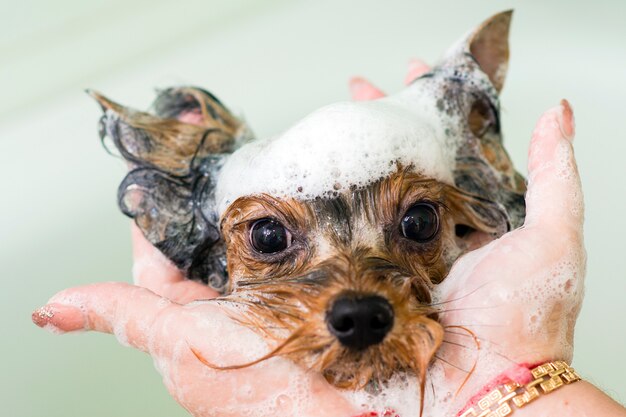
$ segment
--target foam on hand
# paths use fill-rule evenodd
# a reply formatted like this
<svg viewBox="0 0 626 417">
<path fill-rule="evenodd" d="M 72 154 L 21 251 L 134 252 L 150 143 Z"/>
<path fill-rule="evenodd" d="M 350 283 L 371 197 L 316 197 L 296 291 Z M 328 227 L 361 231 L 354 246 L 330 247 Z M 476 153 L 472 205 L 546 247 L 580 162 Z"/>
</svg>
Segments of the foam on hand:
<svg viewBox="0 0 626 417">
<path fill-rule="evenodd" d="M 252 141 L 236 151 L 224 165 L 216 187 L 217 212 L 221 215 L 227 207 L 239 197 L 266 193 L 273 196 L 309 200 L 320 197 L 330 197 L 354 188 L 364 187 L 396 171 L 398 166 L 411 167 L 418 172 L 447 183 L 453 183 L 452 172 L 456 147 L 448 143 L 449 132 L 444 132 L 442 118 L 449 117 L 437 111 L 435 94 L 429 90 L 429 83 L 417 81 L 410 88 L 394 96 L 367 102 L 342 102 L 323 107 L 308 116 L 282 134 L 274 137 Z"/>
</svg>

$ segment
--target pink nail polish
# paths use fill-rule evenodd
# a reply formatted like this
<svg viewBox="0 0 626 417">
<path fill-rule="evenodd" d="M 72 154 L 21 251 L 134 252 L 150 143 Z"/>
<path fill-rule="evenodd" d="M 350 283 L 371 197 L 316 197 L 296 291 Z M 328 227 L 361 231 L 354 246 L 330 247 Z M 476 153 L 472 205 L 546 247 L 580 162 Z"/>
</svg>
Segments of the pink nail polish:
<svg viewBox="0 0 626 417">
<path fill-rule="evenodd" d="M 559 118 L 558 118 L 561 130 L 565 138 L 569 140 L 569 141 L 573 141 L 575 133 L 575 125 L 573 112 L 572 108 L 570 104 L 566 99 L 562 99 L 560 103 L 562 107 L 562 112 Z"/>
<path fill-rule="evenodd" d="M 55 331 L 56 332 L 68 332 L 86 329 L 85 328 L 85 322 L 83 314 L 81 310 L 74 306 L 53 303 L 44 306 L 36 310 L 32 315 L 32 320 L 37 326 Z"/>
<path fill-rule="evenodd" d="M 34 324 L 40 327 L 43 327 L 50 322 L 50 321 L 54 316 L 54 311 L 50 306 L 46 305 L 46 306 L 41 307 L 33 312 L 31 317 Z"/>
</svg>

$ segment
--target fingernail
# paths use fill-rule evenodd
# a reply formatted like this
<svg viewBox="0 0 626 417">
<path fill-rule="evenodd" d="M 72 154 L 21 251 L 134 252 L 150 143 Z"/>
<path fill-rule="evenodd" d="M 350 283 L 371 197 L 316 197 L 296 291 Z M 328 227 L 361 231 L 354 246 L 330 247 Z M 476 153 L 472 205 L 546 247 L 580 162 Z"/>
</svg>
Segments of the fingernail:
<svg viewBox="0 0 626 417">
<path fill-rule="evenodd" d="M 67 332 L 85 329 L 84 328 L 84 321 L 82 311 L 76 307 L 52 303 L 44 306 L 34 311 L 31 316 L 33 323 L 42 328 L 47 328 L 57 331 Z"/>
<path fill-rule="evenodd" d="M 562 110 L 559 116 L 558 120 L 562 134 L 567 139 L 572 143 L 574 138 L 575 132 L 575 122 L 572 108 L 570 104 L 566 99 L 562 99 L 560 103 Z"/>
<path fill-rule="evenodd" d="M 40 327 L 44 327 L 54 316 L 54 312 L 48 305 L 41 307 L 33 312 L 31 316 L 33 323 Z"/>
</svg>

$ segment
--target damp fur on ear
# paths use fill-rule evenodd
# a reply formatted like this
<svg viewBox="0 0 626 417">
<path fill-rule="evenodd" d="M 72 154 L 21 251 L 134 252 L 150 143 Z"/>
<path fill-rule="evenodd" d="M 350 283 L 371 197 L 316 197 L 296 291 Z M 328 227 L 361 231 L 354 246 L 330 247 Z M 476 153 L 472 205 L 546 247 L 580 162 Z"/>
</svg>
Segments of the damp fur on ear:
<svg viewBox="0 0 626 417">
<path fill-rule="evenodd" d="M 509 34 L 511 22 L 513 14 L 513 10 L 509 10 L 496 14 L 489 18 L 472 30 L 451 48 L 448 51 L 445 56 L 444 61 L 449 60 L 455 56 L 462 55 L 467 55 L 477 63 L 484 74 L 486 74 L 495 89 L 500 92 L 503 87 L 508 66 L 509 54 Z"/>
<path fill-rule="evenodd" d="M 471 36 L 468 43 L 469 51 L 476 60 L 483 71 L 489 78 L 497 90 L 500 92 L 503 86 L 508 66 L 509 52 L 509 47 L 508 40 L 511 20 L 513 11 L 509 10 L 495 15 L 484 22 Z"/>
<path fill-rule="evenodd" d="M 202 280 L 218 290 L 224 291 L 228 280 L 224 244 L 220 234 L 213 193 L 217 176 L 226 158 L 242 143 L 252 136 L 246 125 L 234 116 L 220 101 L 207 91 L 191 87 L 167 88 L 160 92 L 153 105 L 156 114 L 139 111 L 125 107 L 94 91 L 87 91 L 100 105 L 104 113 L 100 121 L 100 138 L 109 137 L 131 169 L 118 188 L 118 203 L 122 212 L 133 219 L 148 239 L 183 271 L 189 279 Z"/>
<path fill-rule="evenodd" d="M 482 219 L 482 223 L 491 224 L 499 218 L 502 223 L 497 227 L 499 233 L 522 226 L 525 216 L 524 196 L 526 189 L 525 179 L 516 170 L 503 144 L 500 122 L 500 105 L 498 96 L 503 86 L 508 65 L 509 51 L 508 38 L 513 11 L 509 10 L 497 14 L 487 19 L 453 45 L 430 73 L 431 82 L 437 83 L 441 96 L 441 111 L 459 118 L 459 130 L 456 134 L 458 142 L 453 173 L 454 185 L 464 194 L 475 196 L 471 209 Z"/>
</svg>

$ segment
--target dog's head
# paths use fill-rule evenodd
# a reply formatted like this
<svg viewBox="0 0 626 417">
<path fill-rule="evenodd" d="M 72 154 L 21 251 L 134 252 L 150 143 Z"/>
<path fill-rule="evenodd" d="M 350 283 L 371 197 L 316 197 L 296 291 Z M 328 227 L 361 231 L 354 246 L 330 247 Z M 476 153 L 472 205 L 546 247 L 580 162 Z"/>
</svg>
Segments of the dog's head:
<svg viewBox="0 0 626 417">
<path fill-rule="evenodd" d="M 504 81 L 508 58 L 509 11 L 493 16 L 453 47 L 436 67 L 396 95 L 368 102 L 337 103 L 318 110 L 279 136 L 254 140 L 249 129 L 208 92 L 195 88 L 173 88 L 161 92 L 154 105 L 154 114 L 130 110 L 94 93 L 105 111 L 100 133 L 111 138 L 132 169 L 119 187 L 119 203 L 124 213 L 135 219 L 143 234 L 192 279 L 200 279 L 220 290 L 228 301 L 245 306 L 245 322 L 280 342 L 272 354 L 285 354 L 307 367 L 318 370 L 337 386 L 354 387 L 389 378 L 394 373 L 409 371 L 422 375 L 442 340 L 444 331 L 437 321 L 437 309 L 431 300 L 431 288 L 445 278 L 453 262 L 461 255 L 523 223 L 525 181 L 514 169 L 501 141 L 498 94 Z"/>
</svg>

